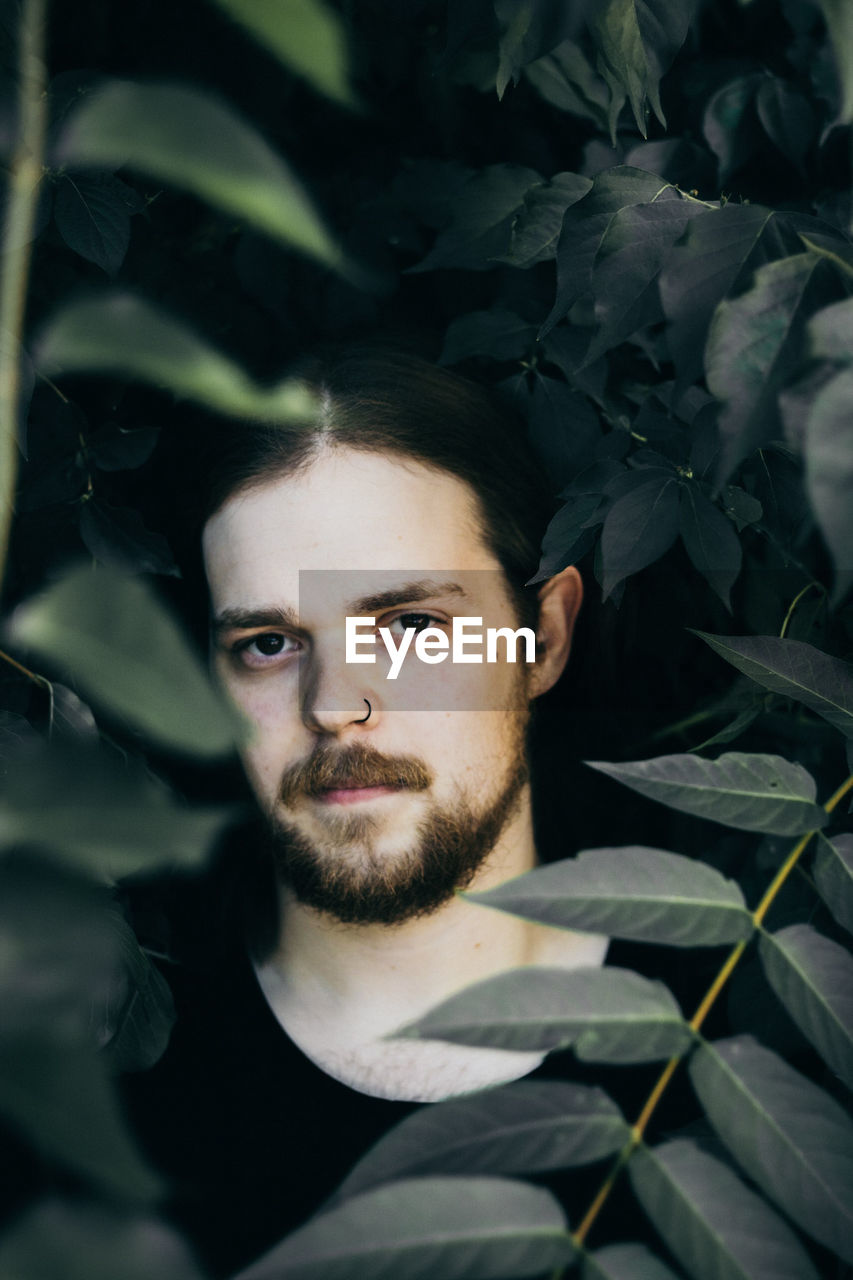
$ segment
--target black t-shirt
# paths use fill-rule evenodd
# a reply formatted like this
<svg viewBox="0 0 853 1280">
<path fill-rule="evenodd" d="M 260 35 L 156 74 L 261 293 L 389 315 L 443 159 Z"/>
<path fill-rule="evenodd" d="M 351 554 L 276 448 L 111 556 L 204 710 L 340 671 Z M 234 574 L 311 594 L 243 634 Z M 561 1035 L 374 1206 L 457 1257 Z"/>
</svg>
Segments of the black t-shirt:
<svg viewBox="0 0 853 1280">
<path fill-rule="evenodd" d="M 170 973 L 178 1015 L 170 1046 L 161 1061 L 150 1071 L 125 1078 L 125 1095 L 134 1129 L 153 1163 L 164 1172 L 173 1190 L 166 1213 L 185 1234 L 213 1275 L 226 1276 L 248 1264 L 314 1213 L 376 1140 L 421 1104 L 372 1098 L 336 1081 L 311 1062 L 291 1041 L 269 1008 L 246 952 L 240 948 L 206 971 L 183 968 Z M 569 1052 L 550 1055 L 529 1078 L 552 1078 L 599 1083 L 622 1104 L 627 1117 L 633 1118 L 661 1065 L 602 1068 L 578 1063 Z M 568 1205 L 572 1222 L 600 1180 L 602 1171 L 586 1169 L 541 1179 Z M 611 947 L 608 963 L 633 964 L 618 944 Z"/>
</svg>

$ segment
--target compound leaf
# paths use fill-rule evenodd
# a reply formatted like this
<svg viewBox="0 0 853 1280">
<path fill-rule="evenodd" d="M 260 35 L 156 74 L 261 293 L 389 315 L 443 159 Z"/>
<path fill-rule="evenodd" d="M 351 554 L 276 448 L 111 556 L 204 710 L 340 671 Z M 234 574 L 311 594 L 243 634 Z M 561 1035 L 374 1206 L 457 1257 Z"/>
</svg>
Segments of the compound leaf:
<svg viewBox="0 0 853 1280">
<path fill-rule="evenodd" d="M 816 785 L 811 775 L 801 766 L 774 755 L 730 752 L 713 761 L 691 754 L 676 754 L 642 761 L 619 763 L 587 762 L 593 767 L 644 795 L 675 809 L 741 829 L 784 835 L 793 835 L 821 828 L 829 820 L 826 812 L 815 803 Z"/>
<path fill-rule="evenodd" d="M 571 1045 L 580 1060 L 605 1062 L 649 1062 L 681 1052 L 690 1044 L 692 1035 L 673 996 L 663 984 L 649 980 L 632 971 L 612 967 L 573 970 L 531 967 L 510 971 L 478 983 L 449 998 L 414 1023 L 395 1034 L 408 1038 L 433 1039 L 519 1051 L 546 1051 Z"/>
<path fill-rule="evenodd" d="M 740 671 L 766 688 L 795 699 L 819 714 L 848 737 L 853 737 L 853 665 L 829 655 L 807 643 L 773 636 L 723 637 L 696 631 L 698 635 L 714 650 Z"/>
<path fill-rule="evenodd" d="M 306 192 L 286 164 L 249 124 L 211 93 L 179 84 L 148 84 L 114 80 L 84 98 L 64 122 L 56 146 L 56 163 L 71 167 L 119 168 L 127 165 L 155 179 L 187 190 L 231 215 L 242 218 L 274 238 L 315 257 L 340 271 L 344 265 L 341 251 L 326 231 Z"/>
<path fill-rule="evenodd" d="M 276 421 L 306 421 L 311 415 L 315 400 L 301 383 L 289 379 L 267 388 L 254 383 L 241 368 L 171 316 L 143 299 L 122 291 L 105 291 L 95 296 L 68 303 L 55 312 L 37 337 L 35 348 L 37 365 L 41 374 L 54 378 L 79 372 L 125 374 L 229 415 Z"/>
<path fill-rule="evenodd" d="M 409 1280 L 464 1280 L 474 1276 L 497 1280 L 543 1274 L 566 1264 L 574 1252 L 562 1210 L 550 1192 L 523 1183 L 497 1178 L 431 1178 L 407 1179 L 363 1194 L 315 1217 L 237 1275 L 234 1280 L 365 1280 L 397 1280 L 403 1275 Z"/>
<path fill-rule="evenodd" d="M 853 958 L 845 948 L 825 937 L 807 924 L 794 924 L 773 934 L 763 933 L 759 943 L 759 952 L 766 977 L 789 1014 L 828 1064 L 849 1087 L 853 1087 Z"/>
<path fill-rule="evenodd" d="M 247 30 L 289 69 L 306 78 L 313 87 L 330 98 L 344 105 L 353 106 L 353 99 L 348 83 L 348 60 L 345 28 L 340 15 L 320 0 L 216 0 L 220 7 Z"/>
<path fill-rule="evenodd" d="M 434 1174 L 521 1174 L 584 1165 L 620 1150 L 631 1131 L 619 1110 L 601 1089 L 555 1081 L 522 1080 L 500 1088 L 418 1109 L 383 1137 L 359 1162 L 339 1188 L 334 1200 L 352 1197 L 378 1185 L 401 1178 Z"/>
<path fill-rule="evenodd" d="M 728 1167 L 687 1139 L 677 1139 L 652 1149 L 641 1147 L 627 1165 L 634 1191 L 666 1243 L 693 1280 L 718 1280 L 723 1277 L 741 1280 L 818 1280 L 818 1275 L 796 1236 L 783 1220 Z"/>
<path fill-rule="evenodd" d="M 753 925 L 738 886 L 704 863 L 664 850 L 639 846 L 587 849 L 574 858 L 539 867 L 486 892 L 465 894 L 471 900 L 549 925 L 677 946 L 714 945 L 750 937 Z"/>
<path fill-rule="evenodd" d="M 747 1174 L 803 1229 L 849 1262 L 853 1259 L 853 1121 L 835 1100 L 750 1036 L 740 1036 L 699 1046 L 688 1064 L 691 1080 L 713 1126 Z"/>
<path fill-rule="evenodd" d="M 818 837 L 817 849 L 813 867 L 814 880 L 819 893 L 837 921 L 849 931 L 853 933 L 853 834 L 839 834 L 830 841 L 821 833 Z"/>
<path fill-rule="evenodd" d="M 71 572 L 15 612 L 10 629 L 14 639 L 63 672 L 91 702 L 128 721 L 161 746 L 204 758 L 223 756 L 232 750 L 239 734 L 236 717 L 217 694 L 181 630 L 146 583 L 104 568 L 95 573 L 82 567 Z"/>
</svg>

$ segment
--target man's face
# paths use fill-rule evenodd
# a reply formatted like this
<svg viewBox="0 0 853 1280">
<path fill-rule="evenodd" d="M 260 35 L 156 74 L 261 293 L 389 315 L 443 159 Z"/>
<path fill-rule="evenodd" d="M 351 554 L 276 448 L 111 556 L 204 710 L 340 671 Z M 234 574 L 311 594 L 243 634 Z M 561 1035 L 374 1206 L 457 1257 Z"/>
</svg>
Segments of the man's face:
<svg viewBox="0 0 853 1280">
<path fill-rule="evenodd" d="M 250 781 L 275 835 L 280 870 L 300 900 L 351 923 L 393 923 L 434 910 L 488 862 L 497 873 L 514 825 L 525 821 L 526 785 L 525 729 L 529 716 L 524 662 L 425 665 L 410 651 L 395 682 L 386 678 L 390 663 L 380 640 L 373 665 L 346 662 L 345 618 L 371 615 L 399 641 L 404 628 L 432 626 L 449 633 L 455 617 L 483 617 L 483 627 L 518 626 L 501 566 L 484 542 L 478 502 L 465 482 L 411 460 L 340 448 L 326 451 L 306 470 L 235 495 L 209 520 L 202 538 L 214 620 L 214 665 L 220 681 L 255 729 L 243 755 Z"/>
</svg>

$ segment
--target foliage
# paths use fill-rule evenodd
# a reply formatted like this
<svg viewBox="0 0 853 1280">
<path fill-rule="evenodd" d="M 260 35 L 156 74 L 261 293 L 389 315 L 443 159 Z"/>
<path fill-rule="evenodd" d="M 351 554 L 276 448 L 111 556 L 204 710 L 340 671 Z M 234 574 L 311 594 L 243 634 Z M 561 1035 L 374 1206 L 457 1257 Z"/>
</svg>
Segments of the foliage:
<svg viewBox="0 0 853 1280">
<path fill-rule="evenodd" d="M 9 524 L 19 451 L 23 455 L 12 554 L 6 561 L 8 669 L 2 748 L 9 769 L 0 815 L 1 1114 L 39 1169 L 26 1210 L 0 1239 L 0 1270 L 18 1275 L 199 1275 L 183 1244 L 153 1218 L 161 1190 L 119 1114 L 112 1072 L 150 1066 L 164 1049 L 173 1015 L 167 984 L 119 910 L 130 881 L 204 864 L 228 813 L 184 802 L 143 761 L 221 758 L 240 736 L 153 586 L 119 573 L 174 575 L 155 497 L 137 510 L 159 422 L 192 400 L 230 415 L 296 421 L 311 411 L 306 391 L 280 370 L 308 337 L 430 322 L 439 359 L 496 382 L 519 407 L 558 498 L 535 581 L 580 561 L 608 603 L 597 617 L 626 634 L 607 714 L 578 712 L 583 755 L 636 755 L 594 765 L 592 826 L 609 841 L 620 785 L 667 808 L 675 852 L 661 847 L 655 806 L 626 805 L 627 844 L 590 848 L 477 898 L 485 909 L 676 949 L 730 948 L 695 1009 L 684 1010 L 666 983 L 627 969 L 511 972 L 458 996 L 400 1034 L 574 1054 L 586 1064 L 666 1062 L 640 1114 L 626 1116 L 601 1086 L 519 1084 L 420 1110 L 363 1157 L 326 1208 L 244 1276 L 522 1276 L 579 1269 L 583 1277 L 811 1277 L 850 1262 L 853 1052 L 853 852 L 841 824 L 853 766 L 853 561 L 853 259 L 849 157 L 853 94 L 849 7 L 840 0 L 608 0 L 594 5 L 528 0 L 418 0 L 402 6 L 218 0 L 197 15 L 212 39 L 181 43 L 165 5 L 148 33 L 129 10 L 105 40 L 93 3 L 52 13 L 54 77 L 44 98 L 39 0 L 1 15 L 0 146 L 8 175 L 0 313 L 1 525 Z M 569 1223 L 552 1193 L 518 1179 L 583 1166 L 598 1189 L 582 1221 Z M 655 1230 L 655 1251 L 621 1236 L 607 1212 L 615 1184 L 624 1182 Z M 702 1127 L 673 1135 L 667 1113 L 669 1079 L 686 1068 Z M 582 843 L 583 819 L 562 833 L 561 851 Z M 785 1014 L 805 1045 L 789 1062 Z M 751 972 L 762 995 L 737 1018 Z M 58 571 L 84 551 L 97 570 Z M 730 992 L 727 1035 L 713 1028 Z M 233 45 L 242 39 L 242 75 L 233 75 Z"/>
</svg>

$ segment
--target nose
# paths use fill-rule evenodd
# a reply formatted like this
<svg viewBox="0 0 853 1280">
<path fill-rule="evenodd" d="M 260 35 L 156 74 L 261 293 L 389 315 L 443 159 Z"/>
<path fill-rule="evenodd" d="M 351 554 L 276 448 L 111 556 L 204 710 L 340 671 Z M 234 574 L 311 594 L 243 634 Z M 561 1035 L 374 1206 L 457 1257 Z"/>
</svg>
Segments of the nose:
<svg viewBox="0 0 853 1280">
<path fill-rule="evenodd" d="M 348 665 L 338 654 L 323 651 L 316 644 L 310 660 L 300 674 L 300 710 L 303 723 L 314 733 L 339 737 L 352 728 L 353 733 L 363 732 L 362 726 L 371 730 L 378 724 L 381 717 L 381 705 L 378 692 L 369 678 L 365 678 L 365 665 Z"/>
</svg>

